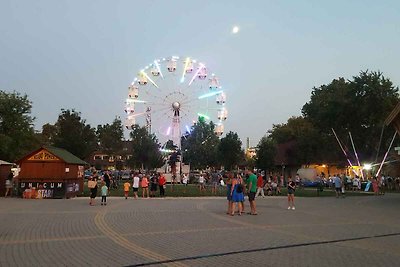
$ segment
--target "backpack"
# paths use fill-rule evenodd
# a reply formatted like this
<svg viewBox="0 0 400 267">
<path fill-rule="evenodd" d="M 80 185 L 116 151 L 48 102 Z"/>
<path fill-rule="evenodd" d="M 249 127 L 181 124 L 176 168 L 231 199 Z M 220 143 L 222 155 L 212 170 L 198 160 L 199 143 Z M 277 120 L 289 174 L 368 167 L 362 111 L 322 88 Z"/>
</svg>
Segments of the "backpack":
<svg viewBox="0 0 400 267">
<path fill-rule="evenodd" d="M 240 182 L 237 186 L 237 190 L 236 188 L 237 193 L 243 193 L 243 186 Z"/>
</svg>

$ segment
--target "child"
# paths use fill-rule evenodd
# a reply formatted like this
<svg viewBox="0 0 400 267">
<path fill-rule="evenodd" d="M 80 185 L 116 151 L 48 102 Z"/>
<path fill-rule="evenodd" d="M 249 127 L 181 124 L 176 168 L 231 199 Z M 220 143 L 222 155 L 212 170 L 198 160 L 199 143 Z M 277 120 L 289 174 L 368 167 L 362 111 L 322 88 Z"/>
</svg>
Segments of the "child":
<svg viewBox="0 0 400 267">
<path fill-rule="evenodd" d="M 129 194 L 130 186 L 131 186 L 129 182 L 130 181 L 128 181 L 124 183 L 124 191 L 125 199 L 127 199 Z"/>
<path fill-rule="evenodd" d="M 108 192 L 108 188 L 105 183 L 106 182 L 102 182 L 101 193 L 102 197 L 101 201 L 101 205 L 107 205 L 106 199 Z"/>
<path fill-rule="evenodd" d="M 293 209 L 291 210 L 295 210 L 294 201 L 294 194 L 296 185 L 294 181 L 291 180 L 293 179 L 289 176 L 288 180 L 289 180 L 287 187 L 288 191 L 288 210 Z"/>
</svg>

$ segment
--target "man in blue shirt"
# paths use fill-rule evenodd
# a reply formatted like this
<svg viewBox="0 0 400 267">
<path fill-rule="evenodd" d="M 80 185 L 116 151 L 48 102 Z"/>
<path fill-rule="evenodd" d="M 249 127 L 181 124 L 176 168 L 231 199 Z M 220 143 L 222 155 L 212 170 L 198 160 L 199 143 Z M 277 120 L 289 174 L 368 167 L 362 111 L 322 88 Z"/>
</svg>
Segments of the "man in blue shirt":
<svg viewBox="0 0 400 267">
<path fill-rule="evenodd" d="M 333 180 L 335 187 L 336 194 L 336 198 L 339 198 L 339 196 L 341 192 L 341 178 L 340 180 L 339 175 L 336 174 L 333 179 Z"/>
</svg>

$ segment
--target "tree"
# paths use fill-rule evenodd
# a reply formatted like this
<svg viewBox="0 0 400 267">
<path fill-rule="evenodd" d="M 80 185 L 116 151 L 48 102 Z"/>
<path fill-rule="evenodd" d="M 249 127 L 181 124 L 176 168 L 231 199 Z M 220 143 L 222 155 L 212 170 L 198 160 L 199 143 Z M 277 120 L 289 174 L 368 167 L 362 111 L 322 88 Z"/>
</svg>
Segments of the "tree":
<svg viewBox="0 0 400 267">
<path fill-rule="evenodd" d="M 53 145 L 55 137 L 56 137 L 57 133 L 57 128 L 56 126 L 49 123 L 47 123 L 42 126 L 42 131 L 39 135 L 39 139 L 43 145 Z"/>
<path fill-rule="evenodd" d="M 276 145 L 272 139 L 272 138 L 265 136 L 263 137 L 262 137 L 257 146 L 256 151 L 256 155 L 255 164 L 258 169 L 261 169 L 265 171 L 267 170 L 271 170 L 275 165 L 274 159 L 276 150 Z"/>
<path fill-rule="evenodd" d="M 231 170 L 234 166 L 238 164 L 243 157 L 243 152 L 241 148 L 242 144 L 242 143 L 237 133 L 230 131 L 225 137 L 220 140 L 218 147 L 218 154 L 219 162 L 223 164 L 225 168 L 226 169 Z"/>
<path fill-rule="evenodd" d="M 288 119 L 287 123 L 274 125 L 273 126 L 272 130 L 269 131 L 269 137 L 277 144 L 282 144 L 290 142 L 295 143 L 290 156 L 292 162 L 296 162 L 300 165 L 303 163 L 309 164 L 326 160 L 327 153 L 322 153 L 321 147 L 325 144 L 323 136 L 321 136 L 318 130 L 314 127 L 312 123 L 303 117 L 292 117 Z"/>
<path fill-rule="evenodd" d="M 28 152 L 36 147 L 38 143 L 34 133 L 33 124 L 35 118 L 31 116 L 31 110 L 32 106 L 31 102 L 26 95 L 22 95 L 17 92 L 8 93 L 0 90 L 0 159 L 6 160 L 12 162 L 18 159 Z"/>
<path fill-rule="evenodd" d="M 86 124 L 86 120 L 81 118 L 81 113 L 77 112 L 74 110 L 66 110 L 62 109 L 57 121 L 55 124 L 57 131 L 56 135 L 54 139 L 53 145 L 65 149 L 80 158 L 83 159 L 89 156 L 97 147 L 97 139 L 95 129 L 88 124 Z"/>
<path fill-rule="evenodd" d="M 334 79 L 329 85 L 323 85 L 318 88 L 313 88 L 312 95 L 310 101 L 303 106 L 302 111 L 305 118 L 311 122 L 326 140 L 336 140 L 330 128 L 334 128 L 338 135 L 342 140 L 346 147 L 351 147 L 348 132 L 351 132 L 359 153 L 359 156 L 365 160 L 373 160 L 380 146 L 380 136 L 384 125 L 384 121 L 399 100 L 398 90 L 389 79 L 385 78 L 381 72 L 371 72 L 367 70 L 362 72 L 351 80 L 346 80 L 343 78 Z M 384 144 L 390 141 L 391 132 L 385 132 L 382 139 Z M 327 153 L 331 147 L 326 147 L 322 149 Z M 336 152 L 340 146 L 336 144 Z"/>
<path fill-rule="evenodd" d="M 146 169 L 152 169 L 163 166 L 163 158 L 160 151 L 160 146 L 157 139 L 154 134 L 149 134 L 146 127 L 141 127 L 138 125 L 134 125 L 131 129 L 130 136 L 132 140 L 132 148 L 133 146 L 132 156 L 128 162 L 131 167 L 134 168 L 144 167 Z"/>
<path fill-rule="evenodd" d="M 217 149 L 219 142 L 219 138 L 215 135 L 214 131 L 215 125 L 211 122 L 207 124 L 203 118 L 199 118 L 198 122 L 192 127 L 192 130 L 189 135 L 186 135 L 181 139 L 183 155 L 183 162 L 191 164 L 191 168 L 196 169 L 203 169 L 207 167 L 215 166 L 217 163 Z"/>
<path fill-rule="evenodd" d="M 121 151 L 123 147 L 123 129 L 122 122 L 119 118 L 115 118 L 112 124 L 98 125 L 97 131 L 97 135 L 99 143 L 99 146 L 101 150 L 109 154 L 115 154 Z"/>
</svg>

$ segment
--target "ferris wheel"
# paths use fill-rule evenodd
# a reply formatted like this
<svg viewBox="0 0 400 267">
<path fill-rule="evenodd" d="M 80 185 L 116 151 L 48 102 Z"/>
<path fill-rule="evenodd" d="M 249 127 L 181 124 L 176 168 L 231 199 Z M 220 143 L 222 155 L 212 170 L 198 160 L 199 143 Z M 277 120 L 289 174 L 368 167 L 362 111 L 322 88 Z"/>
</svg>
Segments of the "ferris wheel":
<svg viewBox="0 0 400 267">
<path fill-rule="evenodd" d="M 127 129 L 131 128 L 134 124 L 144 125 L 148 128 L 149 132 L 155 133 L 161 141 L 172 140 L 180 149 L 180 141 L 183 133 L 190 133 L 192 125 L 201 117 L 209 121 L 213 121 L 215 125 L 215 134 L 220 137 L 224 131 L 224 127 L 223 123 L 227 118 L 228 112 L 225 106 L 226 100 L 226 95 L 221 86 L 218 77 L 213 73 L 210 74 L 205 64 L 189 57 L 181 58 L 177 56 L 172 57 L 157 59 L 139 71 L 131 84 L 128 88 L 128 97 L 126 101 L 125 111 L 127 115 L 125 125 Z"/>
</svg>

